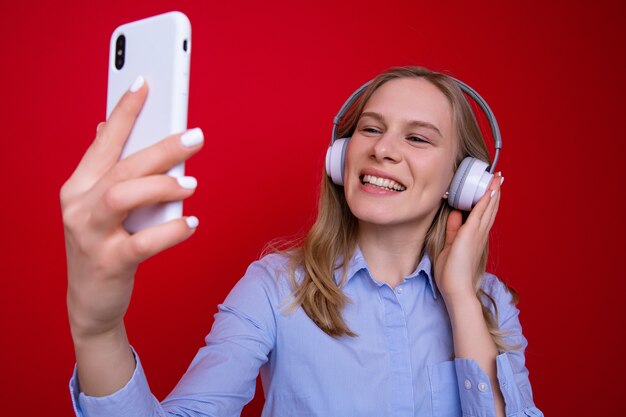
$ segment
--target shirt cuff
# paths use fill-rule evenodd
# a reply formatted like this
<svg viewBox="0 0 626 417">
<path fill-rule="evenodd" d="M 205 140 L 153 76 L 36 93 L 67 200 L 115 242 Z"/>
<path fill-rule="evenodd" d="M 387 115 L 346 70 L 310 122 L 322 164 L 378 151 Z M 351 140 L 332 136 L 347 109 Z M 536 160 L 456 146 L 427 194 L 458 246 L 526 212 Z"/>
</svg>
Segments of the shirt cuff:
<svg viewBox="0 0 626 417">
<path fill-rule="evenodd" d="M 131 378 L 125 386 L 113 394 L 101 397 L 91 397 L 81 392 L 77 372 L 77 366 L 74 367 L 74 371 L 69 384 L 70 393 L 75 413 L 77 417 L 98 417 L 131 416 L 144 417 L 156 415 L 155 408 L 158 404 L 156 398 L 152 395 L 139 358 L 134 349 L 131 348 L 136 361 L 136 368 Z"/>
<path fill-rule="evenodd" d="M 496 356 L 497 374 L 498 382 L 505 402 L 506 412 L 506 416 L 518 416 L 543 417 L 543 413 L 535 407 L 530 396 L 530 386 L 524 387 L 520 387 L 517 382 L 507 352 Z"/>
<path fill-rule="evenodd" d="M 485 373 L 475 361 L 471 359 L 465 359 L 457 358 L 454 360 L 456 370 L 459 394 L 463 416 L 474 417 L 496 417 L 493 393 L 489 379 Z"/>
</svg>

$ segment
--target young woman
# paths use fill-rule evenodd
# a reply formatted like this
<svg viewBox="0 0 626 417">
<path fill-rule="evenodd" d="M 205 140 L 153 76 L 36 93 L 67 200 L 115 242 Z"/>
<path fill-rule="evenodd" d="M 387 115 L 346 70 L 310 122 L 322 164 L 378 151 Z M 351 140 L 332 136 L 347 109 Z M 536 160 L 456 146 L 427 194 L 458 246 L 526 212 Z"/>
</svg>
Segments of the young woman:
<svg viewBox="0 0 626 417">
<path fill-rule="evenodd" d="M 470 106 L 454 78 L 419 67 L 393 68 L 374 79 L 339 124 L 338 137 L 349 137 L 341 186 L 324 177 L 317 220 L 299 247 L 268 255 L 253 263 L 219 309 L 206 342 L 175 389 L 161 404 L 151 395 L 138 355 L 130 348 L 122 321 L 131 297 L 134 275 L 139 262 L 190 237 L 199 221 L 191 216 L 129 235 L 120 224 L 130 210 L 149 203 L 187 198 L 194 193 L 195 179 L 178 180 L 157 174 L 201 150 L 203 138 L 199 128 L 176 135 L 118 162 L 119 153 L 146 96 L 148 87 L 138 80 L 123 98 L 106 123 L 99 125 L 95 141 L 61 191 L 68 261 L 68 309 L 77 362 L 71 388 L 77 416 L 238 416 L 243 406 L 253 397 L 256 377 L 261 372 L 266 401 L 262 416 L 505 416 L 542 416 L 534 404 L 524 358 L 525 345 L 512 292 L 496 277 L 485 272 L 489 231 L 496 216 L 503 178 L 499 173 L 463 222 L 462 214 L 447 203 L 449 187 L 459 163 L 468 155 L 487 161 L 490 157 Z"/>
</svg>

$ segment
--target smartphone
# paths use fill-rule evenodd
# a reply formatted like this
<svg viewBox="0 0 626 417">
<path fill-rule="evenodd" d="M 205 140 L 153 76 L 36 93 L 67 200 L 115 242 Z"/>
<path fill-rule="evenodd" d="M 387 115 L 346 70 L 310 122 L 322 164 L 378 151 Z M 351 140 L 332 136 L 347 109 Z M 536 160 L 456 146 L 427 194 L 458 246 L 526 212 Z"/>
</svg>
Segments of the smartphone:
<svg viewBox="0 0 626 417">
<path fill-rule="evenodd" d="M 111 35 L 108 67 L 107 120 L 120 99 L 139 75 L 143 76 L 147 83 L 149 90 L 147 98 L 121 154 L 122 159 L 159 141 L 169 135 L 187 130 L 188 99 L 191 47 L 191 27 L 189 19 L 182 12 L 171 12 L 120 25 Z M 146 206 L 132 211 L 123 223 L 126 230 L 132 233 L 182 216 L 182 200 Z M 184 162 L 171 168 L 166 174 L 176 177 L 184 176 Z"/>
</svg>

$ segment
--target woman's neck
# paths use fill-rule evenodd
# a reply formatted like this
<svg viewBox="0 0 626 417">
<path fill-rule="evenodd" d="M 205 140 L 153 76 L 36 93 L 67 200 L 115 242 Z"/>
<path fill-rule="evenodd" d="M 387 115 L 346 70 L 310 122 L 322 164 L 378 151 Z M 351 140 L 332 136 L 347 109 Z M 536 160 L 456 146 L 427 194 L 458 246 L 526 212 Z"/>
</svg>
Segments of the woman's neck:
<svg viewBox="0 0 626 417">
<path fill-rule="evenodd" d="M 428 227 L 419 225 L 412 227 L 406 225 L 388 226 L 375 225 L 370 223 L 359 222 L 358 244 L 372 275 L 376 280 L 384 282 L 394 287 L 415 270 L 420 260 Z"/>
</svg>

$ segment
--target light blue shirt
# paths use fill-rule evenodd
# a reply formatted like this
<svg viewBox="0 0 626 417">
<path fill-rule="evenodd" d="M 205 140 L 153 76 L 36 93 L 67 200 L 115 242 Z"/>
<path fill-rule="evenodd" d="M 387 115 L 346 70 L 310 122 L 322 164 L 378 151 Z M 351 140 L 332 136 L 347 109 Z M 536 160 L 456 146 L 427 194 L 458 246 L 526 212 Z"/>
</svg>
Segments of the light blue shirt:
<svg viewBox="0 0 626 417">
<path fill-rule="evenodd" d="M 489 379 L 474 360 L 454 358 L 451 324 L 442 297 L 438 293 L 432 276 L 430 259 L 425 255 L 415 271 L 394 288 L 372 277 L 361 252 L 357 250 L 349 262 L 344 292 L 351 300 L 342 315 L 358 337 L 332 338 L 319 329 L 300 308 L 291 313 L 284 311 L 292 299 L 284 255 L 270 255 L 252 264 L 218 309 L 212 329 L 187 371 L 170 395 L 160 404 L 151 393 L 138 356 L 136 370 L 127 385 L 119 391 L 106 397 L 90 397 L 80 392 L 76 372 L 69 383 L 76 414 L 87 417 L 136 416 L 203 416 L 224 417 L 239 416 L 243 407 L 254 395 L 256 378 L 260 371 L 266 399 L 262 417 L 342 417 L 495 416 L 493 393 Z M 526 343 L 518 318 L 519 310 L 511 304 L 511 296 L 495 275 L 485 274 L 482 287 L 497 303 L 499 327 L 507 333 L 504 341 L 521 349 L 501 353 L 497 358 L 497 377 L 505 400 L 507 416 L 543 416 L 534 405 L 524 357 Z M 341 274 L 339 269 L 334 276 L 339 285 Z"/>
</svg>

